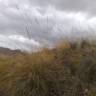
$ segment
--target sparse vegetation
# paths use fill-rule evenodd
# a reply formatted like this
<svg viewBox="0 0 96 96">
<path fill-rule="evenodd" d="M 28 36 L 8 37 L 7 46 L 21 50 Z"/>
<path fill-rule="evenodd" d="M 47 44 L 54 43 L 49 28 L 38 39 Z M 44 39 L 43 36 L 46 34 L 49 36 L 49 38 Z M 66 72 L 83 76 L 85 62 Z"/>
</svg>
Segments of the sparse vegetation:
<svg viewBox="0 0 96 96">
<path fill-rule="evenodd" d="M 58 47 L 51 50 L 45 49 L 39 52 L 30 54 L 18 54 L 12 57 L 13 56 L 0 56 L 0 96 L 96 96 L 96 45 L 92 43 L 89 43 L 85 41 L 84 41 L 80 43 L 72 43 L 66 42 L 59 44 L 59 46 Z"/>
</svg>

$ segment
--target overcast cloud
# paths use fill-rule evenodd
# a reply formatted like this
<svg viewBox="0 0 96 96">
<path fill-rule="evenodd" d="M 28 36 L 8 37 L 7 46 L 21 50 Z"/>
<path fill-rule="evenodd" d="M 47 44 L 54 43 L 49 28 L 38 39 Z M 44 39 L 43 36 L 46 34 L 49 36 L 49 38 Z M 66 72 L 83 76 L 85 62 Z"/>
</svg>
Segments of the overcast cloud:
<svg viewBox="0 0 96 96">
<path fill-rule="evenodd" d="M 89 39 L 95 39 L 96 37 L 96 11 L 95 13 L 96 7 L 96 0 L 0 0 L 0 46 L 7 47 L 13 49 L 18 49 L 29 50 L 31 47 L 34 51 L 34 49 L 44 47 L 52 47 L 55 43 L 61 39 L 72 39 L 72 40 L 84 38 Z"/>
</svg>

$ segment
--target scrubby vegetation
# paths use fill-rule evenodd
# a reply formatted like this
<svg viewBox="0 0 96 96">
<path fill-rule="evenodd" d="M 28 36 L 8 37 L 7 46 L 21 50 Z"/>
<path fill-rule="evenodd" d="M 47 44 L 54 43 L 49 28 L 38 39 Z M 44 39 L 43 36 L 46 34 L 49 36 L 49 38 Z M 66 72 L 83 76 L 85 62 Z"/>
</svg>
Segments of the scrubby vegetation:
<svg viewBox="0 0 96 96">
<path fill-rule="evenodd" d="M 84 41 L 80 43 L 69 43 L 67 42 L 61 43 L 55 48 L 51 50 L 45 49 L 39 52 L 30 54 L 18 54 L 14 56 L 0 56 L 0 96 L 96 96 L 96 44 L 92 43 L 89 43 L 85 41 Z"/>
</svg>

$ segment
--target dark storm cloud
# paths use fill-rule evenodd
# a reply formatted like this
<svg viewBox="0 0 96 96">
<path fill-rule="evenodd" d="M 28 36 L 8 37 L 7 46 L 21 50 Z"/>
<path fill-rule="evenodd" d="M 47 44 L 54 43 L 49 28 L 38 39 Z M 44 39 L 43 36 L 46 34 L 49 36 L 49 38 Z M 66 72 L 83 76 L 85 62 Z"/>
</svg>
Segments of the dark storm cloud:
<svg viewBox="0 0 96 96">
<path fill-rule="evenodd" d="M 38 7 L 38 5 L 42 7 L 47 7 L 45 6 L 49 7 L 47 6 L 52 6 L 56 8 L 57 9 L 61 10 L 74 11 L 83 11 L 91 13 L 96 13 L 95 11 L 96 9 L 96 0 L 29 0 L 32 4 L 33 5 L 37 5 Z"/>
</svg>

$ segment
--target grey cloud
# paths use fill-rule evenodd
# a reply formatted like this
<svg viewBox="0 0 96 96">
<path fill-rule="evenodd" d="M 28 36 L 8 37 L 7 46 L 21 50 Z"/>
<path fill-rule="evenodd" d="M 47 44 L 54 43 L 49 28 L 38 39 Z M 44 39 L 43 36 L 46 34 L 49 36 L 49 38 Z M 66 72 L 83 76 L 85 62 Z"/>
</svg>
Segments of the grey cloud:
<svg viewBox="0 0 96 96">
<path fill-rule="evenodd" d="M 57 9 L 61 10 L 74 11 L 83 11 L 91 13 L 96 13 L 95 11 L 96 9 L 96 0 L 29 0 L 33 5 L 38 6 L 44 7 L 48 6 L 46 7 L 51 6 L 52 6 L 56 8 Z"/>
<path fill-rule="evenodd" d="M 45 46 L 49 47 L 54 45 L 57 41 L 64 38 L 69 39 L 80 39 L 81 37 L 84 38 L 95 38 L 96 34 L 96 32 L 94 32 L 96 25 L 96 19 L 95 15 L 89 17 L 89 16 L 87 13 L 87 12 L 92 13 L 94 13 L 95 5 L 96 0 L 3 0 L 2 1 L 0 4 L 0 35 L 4 35 L 0 37 L 4 39 L 4 41 L 0 40 L 0 46 L 6 46 L 11 48 L 15 48 L 15 47 L 20 49 L 20 45 L 23 49 L 25 48 L 26 50 L 30 49 L 30 45 L 34 50 L 34 47 L 37 47 L 31 42 L 35 41 L 39 43 L 41 47 Z M 14 41 L 14 35 L 17 36 L 18 36 L 19 35 L 24 37 L 23 40 L 25 42 L 18 41 L 17 37 L 16 37 Z M 89 31 L 92 29 L 88 27 L 91 26 L 93 31 Z M 6 36 L 11 36 L 11 41 L 9 37 Z M 93 35 L 94 33 L 94 37 Z"/>
<path fill-rule="evenodd" d="M 5 2 L 3 2 L 3 7 L 5 7 L 5 5 L 8 9 L 8 6 L 12 7 L 15 6 L 16 8 L 16 4 L 19 6 L 23 7 L 23 5 L 27 5 L 40 7 L 44 9 L 45 7 L 45 9 L 50 6 L 51 6 L 57 9 L 57 10 L 61 10 L 65 11 L 63 10 L 72 11 L 77 11 L 75 12 L 81 11 L 91 13 L 96 13 L 95 11 L 96 9 L 96 0 L 8 0 L 4 0 Z M 6 2 L 6 1 L 9 3 L 7 5 Z"/>
</svg>

